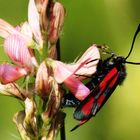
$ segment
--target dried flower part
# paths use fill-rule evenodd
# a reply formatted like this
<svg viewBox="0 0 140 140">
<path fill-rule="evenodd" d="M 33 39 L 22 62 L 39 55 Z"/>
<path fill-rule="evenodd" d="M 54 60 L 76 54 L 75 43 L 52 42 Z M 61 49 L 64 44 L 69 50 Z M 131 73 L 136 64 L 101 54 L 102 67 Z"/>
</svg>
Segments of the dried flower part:
<svg viewBox="0 0 140 140">
<path fill-rule="evenodd" d="M 36 121 L 35 112 L 36 114 L 36 109 L 34 101 L 32 99 L 26 98 L 25 103 L 25 111 L 21 111 L 15 114 L 14 118 L 13 119 L 13 120 L 16 125 L 18 129 L 22 139 L 25 140 L 27 140 L 38 139 L 39 135 L 38 136 L 38 131 Z"/>
<path fill-rule="evenodd" d="M 56 60 L 57 60 L 58 54 L 57 56 L 57 51 L 56 44 L 52 44 L 52 45 L 49 44 L 48 57 L 53 59 Z"/>
<path fill-rule="evenodd" d="M 4 84 L 11 83 L 28 74 L 27 73 L 27 72 L 24 68 L 16 67 L 13 66 L 8 64 L 1 64 L 0 67 L 0 82 Z"/>
<path fill-rule="evenodd" d="M 34 135 L 32 133 L 31 134 L 29 130 L 28 132 L 24 126 L 24 124 L 25 112 L 23 111 L 19 111 L 21 112 L 18 112 L 14 115 L 13 120 L 13 121 L 16 125 L 22 139 L 25 140 L 29 140 L 34 139 Z"/>
<path fill-rule="evenodd" d="M 21 100 L 24 100 L 27 96 L 27 94 L 25 92 L 21 91 L 21 90 L 20 86 L 19 88 L 17 84 L 13 83 L 8 83 L 10 84 L 5 84 L 7 85 L 0 84 L 0 93 L 4 95 L 11 96 L 17 98 Z"/>
<path fill-rule="evenodd" d="M 26 129 L 31 129 L 32 130 L 34 135 L 37 136 L 38 132 L 37 127 L 36 116 L 35 118 L 36 114 L 36 107 L 35 103 L 32 99 L 26 98 L 25 103 L 25 112 L 24 125 Z"/>
<path fill-rule="evenodd" d="M 40 65 L 39 67 L 36 75 L 35 88 L 37 92 L 37 94 L 42 96 L 42 97 L 47 95 L 47 93 L 49 93 L 51 91 L 49 83 L 49 76 L 48 69 L 47 69 L 45 61 L 43 61 Z"/>
<path fill-rule="evenodd" d="M 53 120 L 50 128 L 47 136 L 47 140 L 53 140 L 55 136 L 56 135 L 58 130 L 64 125 L 64 119 L 66 115 L 66 114 L 60 111 L 55 115 L 55 118 Z"/>
<path fill-rule="evenodd" d="M 64 20 L 65 12 L 64 8 L 62 4 L 58 2 L 55 2 L 52 6 L 52 12 L 50 14 L 50 20 L 48 32 L 48 39 L 51 45 L 52 44 L 56 44 L 56 43 L 58 39 L 63 26 Z"/>
<path fill-rule="evenodd" d="M 59 111 L 61 100 L 62 95 L 60 91 L 59 86 L 54 79 L 53 77 L 52 80 L 50 82 L 52 88 L 51 89 L 50 96 L 49 94 L 49 99 L 47 104 L 46 111 L 42 114 L 42 118 L 45 123 L 48 124 L 50 120 L 52 120 L 54 116 Z"/>
</svg>

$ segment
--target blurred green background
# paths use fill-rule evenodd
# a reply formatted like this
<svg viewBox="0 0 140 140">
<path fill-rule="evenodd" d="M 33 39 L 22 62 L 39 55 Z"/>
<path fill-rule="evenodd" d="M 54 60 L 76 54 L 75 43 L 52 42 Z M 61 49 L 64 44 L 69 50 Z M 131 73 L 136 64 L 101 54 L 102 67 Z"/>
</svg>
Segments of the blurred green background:
<svg viewBox="0 0 140 140">
<path fill-rule="evenodd" d="M 80 0 L 60 0 L 64 5 L 67 12 L 65 20 L 65 23 L 61 39 L 61 57 L 64 62 L 72 62 L 77 56 L 85 51 L 88 47 L 94 43 L 101 44 L 106 44 L 110 46 L 113 50 L 115 52 L 120 55 L 126 56 L 129 50 L 135 30 L 140 22 L 140 0 L 86 0 L 88 1 Z M 122 86 L 118 87 L 113 94 L 109 100 L 95 118 L 92 118 L 89 122 L 82 126 L 74 132 L 70 132 L 70 129 L 78 123 L 73 119 L 72 115 L 73 109 L 67 109 L 66 111 L 67 115 L 66 120 L 66 130 L 67 140 L 113 140 L 140 140 L 140 72 L 140 66 L 131 65 L 127 65 L 127 71 L 128 75 Z M 0 96 L 0 139 L 9 140 L 18 140 L 20 139 L 15 127 L 12 121 L 12 118 L 15 112 L 19 111 L 21 107 L 18 101 L 12 98 Z M 28 0 L 0 0 L 0 18 L 2 18 L 14 25 L 16 25 L 27 19 L 27 12 Z M 129 60 L 134 61 L 140 61 L 140 35 L 139 35 L 135 45 L 135 48 Z M 0 57 L 0 61 L 5 60 L 2 47 L 0 47 L 1 56 Z M 2 40 L 0 40 L 0 46 L 2 46 Z"/>
</svg>

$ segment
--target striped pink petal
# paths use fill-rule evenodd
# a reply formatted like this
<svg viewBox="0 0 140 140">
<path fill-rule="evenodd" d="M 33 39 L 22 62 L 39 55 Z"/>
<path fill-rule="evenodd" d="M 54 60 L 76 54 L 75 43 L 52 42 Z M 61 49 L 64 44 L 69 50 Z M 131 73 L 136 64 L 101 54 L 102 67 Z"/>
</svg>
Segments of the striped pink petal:
<svg viewBox="0 0 140 140">
<path fill-rule="evenodd" d="M 26 67 L 30 72 L 32 69 L 32 61 L 31 56 L 27 47 L 26 47 L 27 45 L 25 40 L 21 37 L 17 35 L 11 35 L 7 37 L 4 43 L 4 47 L 5 51 L 12 61 L 21 66 Z"/>
<path fill-rule="evenodd" d="M 0 36 L 4 38 L 6 38 L 10 35 L 12 34 L 16 34 L 21 35 L 19 31 L 18 33 L 18 29 L 17 31 L 15 28 L 5 21 L 1 19 L 0 20 Z"/>
<path fill-rule="evenodd" d="M 62 63 L 64 62 L 53 60 L 55 61 L 51 60 L 54 62 L 54 67 L 53 68 L 55 80 L 59 83 L 63 83 L 66 79 L 72 75 L 74 75 L 75 71 L 82 66 L 79 64 L 75 64 L 77 65 L 71 64 L 73 65 Z"/>
<path fill-rule="evenodd" d="M 24 76 L 28 73 L 27 72 L 25 69 L 19 67 L 15 67 L 11 65 L 7 64 L 1 64 L 0 67 L 0 82 L 4 84 L 10 83 L 15 81 Z"/>
<path fill-rule="evenodd" d="M 19 28 L 15 28 L 11 25 L 5 21 L 1 19 L 0 20 L 0 36 L 4 38 L 5 39 L 10 35 L 17 35 L 26 40 L 27 44 L 30 44 L 32 40 L 31 39 L 30 37 L 25 35 L 21 33 L 20 34 Z"/>
<path fill-rule="evenodd" d="M 35 39 L 40 46 L 41 47 L 43 47 L 43 42 L 41 33 L 40 28 L 39 18 L 39 14 L 36 7 L 35 2 L 34 0 L 30 0 L 29 2 L 28 9 L 28 21 L 34 35 Z"/>
<path fill-rule="evenodd" d="M 97 65 L 99 61 L 100 57 L 99 51 L 96 46 L 97 45 L 94 45 L 90 47 L 76 63 L 68 64 L 66 64 L 62 62 L 58 61 L 54 61 L 54 74 L 55 78 L 58 83 L 62 83 L 66 79 L 71 76 L 74 75 L 76 78 L 78 74 L 80 76 L 82 76 L 78 78 L 82 80 L 83 77 L 90 76 L 96 72 Z"/>
<path fill-rule="evenodd" d="M 96 71 L 97 65 L 99 61 L 100 57 L 100 54 L 98 49 L 96 45 L 95 44 L 93 45 L 87 49 L 87 50 L 82 56 L 76 63 L 82 63 L 86 61 L 88 61 L 79 69 L 77 70 L 75 74 L 80 75 L 89 76 L 95 73 Z"/>
</svg>

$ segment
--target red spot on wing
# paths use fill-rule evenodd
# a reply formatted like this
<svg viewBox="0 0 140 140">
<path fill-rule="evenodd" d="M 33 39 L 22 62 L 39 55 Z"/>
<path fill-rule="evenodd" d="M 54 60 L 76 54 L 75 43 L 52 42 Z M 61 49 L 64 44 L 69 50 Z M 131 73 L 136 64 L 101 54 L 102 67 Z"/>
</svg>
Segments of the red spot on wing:
<svg viewBox="0 0 140 140">
<path fill-rule="evenodd" d="M 107 88 L 111 89 L 115 84 L 118 78 L 118 71 L 115 66 L 105 77 L 102 82 L 101 81 L 100 88 L 101 92 L 105 92 L 103 91 L 107 89 L 105 88 Z M 101 104 L 102 104 L 106 97 L 107 96 L 103 94 L 99 97 L 98 102 L 99 107 Z"/>
<path fill-rule="evenodd" d="M 111 80 L 113 78 L 113 79 L 109 85 L 110 88 L 114 85 L 117 79 L 117 78 L 118 77 L 112 78 L 118 73 L 118 71 L 116 67 L 115 67 L 108 72 L 110 73 L 108 73 L 100 84 L 100 92 L 103 92 L 105 90 L 109 80 Z"/>
<path fill-rule="evenodd" d="M 116 75 L 112 80 L 109 85 L 109 88 L 112 88 L 115 84 L 118 78 L 118 72 Z"/>
<path fill-rule="evenodd" d="M 107 83 L 108 81 L 118 73 L 118 71 L 116 67 L 114 67 L 114 69 L 113 67 L 105 77 L 103 81 Z"/>
<path fill-rule="evenodd" d="M 98 105 L 100 106 L 103 102 L 105 98 L 105 96 L 103 95 L 101 95 L 98 100 Z"/>
<path fill-rule="evenodd" d="M 85 115 L 89 115 L 91 113 L 92 105 L 93 107 L 94 97 L 92 95 L 89 99 L 84 105 L 81 110 L 83 111 L 81 112 Z"/>
</svg>

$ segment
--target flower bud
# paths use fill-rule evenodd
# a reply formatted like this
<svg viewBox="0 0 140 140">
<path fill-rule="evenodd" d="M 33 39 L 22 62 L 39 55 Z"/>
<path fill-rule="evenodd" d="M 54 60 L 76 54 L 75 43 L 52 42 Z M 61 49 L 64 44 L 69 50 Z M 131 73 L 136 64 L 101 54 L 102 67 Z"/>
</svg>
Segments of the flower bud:
<svg viewBox="0 0 140 140">
<path fill-rule="evenodd" d="M 50 0 L 35 0 L 36 5 L 39 15 L 39 17 L 41 28 L 43 31 L 47 31 L 49 21 L 48 23 L 48 15 L 47 14 L 49 10 L 49 6 L 51 2 L 48 1 Z"/>
<path fill-rule="evenodd" d="M 46 66 L 45 62 L 46 61 L 42 62 L 38 69 L 36 77 L 35 86 L 36 92 L 37 90 L 38 95 L 45 96 L 50 92 L 49 77 L 48 70 Z"/>
<path fill-rule="evenodd" d="M 64 8 L 62 4 L 58 2 L 55 2 L 52 7 L 50 15 L 50 20 L 48 32 L 48 39 L 51 45 L 52 44 L 56 44 L 57 41 L 59 37 L 60 33 L 61 32 L 64 20 L 65 12 Z"/>
</svg>

